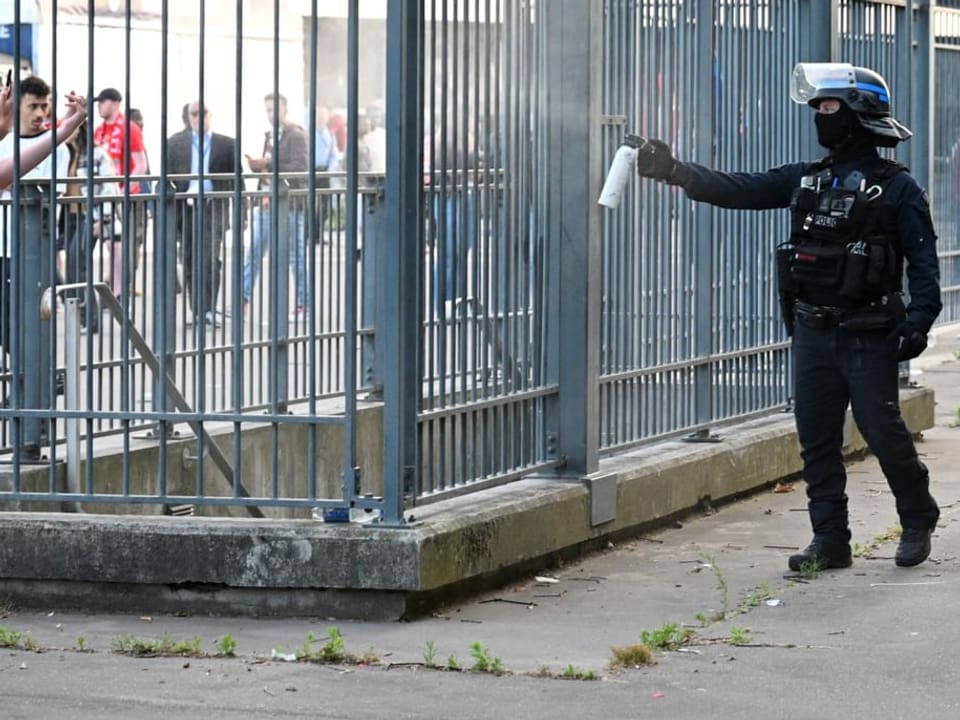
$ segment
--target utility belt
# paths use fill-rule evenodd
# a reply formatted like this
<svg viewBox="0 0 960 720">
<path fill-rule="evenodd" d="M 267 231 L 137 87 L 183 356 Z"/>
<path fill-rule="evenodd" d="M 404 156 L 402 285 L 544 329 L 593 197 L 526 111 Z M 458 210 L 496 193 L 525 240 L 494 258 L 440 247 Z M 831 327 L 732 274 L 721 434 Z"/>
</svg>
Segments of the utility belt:
<svg viewBox="0 0 960 720">
<path fill-rule="evenodd" d="M 797 300 L 794 305 L 794 316 L 797 323 L 808 328 L 821 330 L 835 328 L 851 332 L 885 329 L 891 329 L 901 322 L 906 313 L 900 294 L 892 293 L 868 305 L 855 308 L 843 308 L 811 304 Z"/>
</svg>

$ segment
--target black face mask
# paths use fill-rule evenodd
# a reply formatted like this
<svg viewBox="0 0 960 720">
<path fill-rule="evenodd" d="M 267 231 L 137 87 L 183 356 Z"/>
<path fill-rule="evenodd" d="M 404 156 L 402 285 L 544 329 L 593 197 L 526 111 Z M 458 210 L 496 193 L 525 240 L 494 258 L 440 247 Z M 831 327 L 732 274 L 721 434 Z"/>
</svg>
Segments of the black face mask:
<svg viewBox="0 0 960 720">
<path fill-rule="evenodd" d="M 854 113 L 842 105 L 838 111 L 830 114 L 816 113 L 815 118 L 815 124 L 817 132 L 818 143 L 825 148 L 834 149 L 850 137 L 859 125 Z"/>
</svg>

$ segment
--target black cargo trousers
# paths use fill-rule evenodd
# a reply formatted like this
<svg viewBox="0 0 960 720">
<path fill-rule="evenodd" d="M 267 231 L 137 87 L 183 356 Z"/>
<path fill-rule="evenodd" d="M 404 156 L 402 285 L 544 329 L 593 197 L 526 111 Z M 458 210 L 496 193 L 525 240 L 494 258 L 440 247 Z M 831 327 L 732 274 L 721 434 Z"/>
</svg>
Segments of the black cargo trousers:
<svg viewBox="0 0 960 720">
<path fill-rule="evenodd" d="M 850 543 L 846 488 L 846 476 L 842 453 L 843 429 L 847 405 L 851 406 L 854 420 L 870 449 L 876 457 L 895 497 L 897 510 L 902 528 L 932 529 L 938 520 L 939 510 L 929 491 L 929 473 L 917 454 L 913 439 L 901 415 L 895 340 L 889 337 L 889 328 L 850 330 L 842 326 L 842 317 L 836 316 L 813 322 L 797 311 L 793 340 L 795 395 L 795 416 L 806 484 L 811 522 L 815 538 L 836 545 Z"/>
</svg>

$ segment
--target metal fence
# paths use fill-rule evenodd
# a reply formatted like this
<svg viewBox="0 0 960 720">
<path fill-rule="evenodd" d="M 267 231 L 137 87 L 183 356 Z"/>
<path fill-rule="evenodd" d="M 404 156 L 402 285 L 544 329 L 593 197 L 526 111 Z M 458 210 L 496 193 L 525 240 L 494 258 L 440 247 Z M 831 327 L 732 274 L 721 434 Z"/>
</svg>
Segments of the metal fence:
<svg viewBox="0 0 960 720">
<path fill-rule="evenodd" d="M 960 4 L 941 2 L 945 7 L 936 9 L 934 28 L 934 57 L 935 75 L 931 97 L 934 115 L 932 146 L 933 163 L 930 183 L 935 223 L 939 236 L 938 243 L 944 306 L 939 323 L 960 322 L 960 98 L 955 90 L 960 85 Z"/>
<path fill-rule="evenodd" d="M 385 0 L 382 15 L 361 18 L 358 2 L 301 2 L 292 18 L 277 0 L 234 4 L 208 1 L 196 7 L 161 5 L 156 14 L 52 2 L 40 34 L 56 57 L 59 37 L 71 59 L 48 64 L 52 85 L 65 88 L 81 65 L 88 96 L 113 83 L 129 98 L 158 76 L 150 101 L 157 114 L 149 192 L 86 200 L 85 227 L 110 214 L 97 248 L 58 265 L 56 245 L 65 235 L 66 200 L 52 196 L 56 182 L 22 181 L 0 209 L 11 236 L 13 338 L 9 340 L 0 433 L 12 466 L 0 500 L 135 505 L 303 514 L 318 506 L 339 519 L 350 505 L 379 511 L 393 524 L 412 506 L 537 473 L 580 475 L 597 470 L 599 455 L 668 437 L 713 440 L 719 425 L 786 408 L 791 394 L 790 356 L 777 305 L 772 249 L 787 233 L 787 213 L 726 211 L 695 205 L 674 189 L 638 180 L 620 210 L 601 214 L 595 203 L 601 177 L 626 131 L 664 138 L 683 159 L 732 170 L 757 170 L 818 155 L 808 111 L 789 102 L 787 78 L 795 61 L 843 60 L 875 67 L 891 83 L 897 116 L 917 132 L 901 156 L 931 189 L 941 246 L 946 321 L 957 320 L 957 158 L 955 92 L 958 10 L 921 3 L 862 0 L 590 0 Z M 242 159 L 281 125 L 264 122 L 261 98 L 301 87 L 309 167 L 316 167 L 321 145 L 316 106 L 333 105 L 346 125 L 342 170 L 292 173 L 254 168 Z M 216 103 L 236 139 L 232 173 L 219 177 L 230 187 L 193 198 L 177 186 L 166 151 L 183 101 Z M 209 228 L 185 251 L 183 217 L 193 217 L 192 202 L 218 202 L 224 242 L 207 267 L 201 253 Z M 94 29 L 111 37 L 124 68 L 112 83 L 92 40 Z M 246 299 L 243 274 L 257 236 L 268 252 L 259 279 Z M 370 168 L 378 149 L 367 133 L 382 94 L 387 123 L 379 128 L 383 166 Z M 364 401 L 382 413 L 373 442 L 360 447 Z M 387 42 L 374 52 L 360 46 L 360 27 Z M 133 456 L 150 447 L 152 470 L 140 471 Z M 182 268 L 213 268 L 199 280 L 182 277 Z M 173 95 L 186 76 L 192 96 Z"/>
</svg>

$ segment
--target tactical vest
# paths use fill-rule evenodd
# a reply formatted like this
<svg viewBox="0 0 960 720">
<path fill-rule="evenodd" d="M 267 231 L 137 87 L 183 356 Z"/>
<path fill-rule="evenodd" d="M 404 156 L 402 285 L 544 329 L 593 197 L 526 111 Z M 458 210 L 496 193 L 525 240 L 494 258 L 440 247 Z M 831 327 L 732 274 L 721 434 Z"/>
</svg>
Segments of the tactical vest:
<svg viewBox="0 0 960 720">
<path fill-rule="evenodd" d="M 828 158 L 814 164 L 811 174 L 802 178 L 791 202 L 791 235 L 789 241 L 778 247 L 777 256 L 781 298 L 787 305 L 796 299 L 815 305 L 851 308 L 862 306 L 901 289 L 902 259 L 897 251 L 896 219 L 893 206 L 879 201 L 891 178 L 907 168 L 898 162 L 881 159 L 866 177 L 856 170 L 845 178 L 835 178 Z"/>
</svg>

